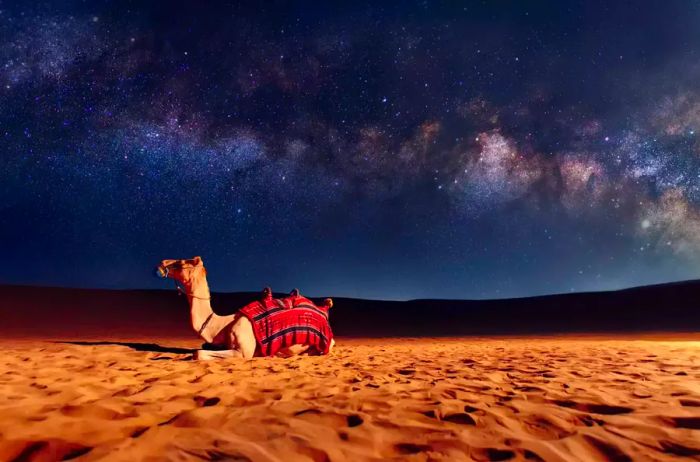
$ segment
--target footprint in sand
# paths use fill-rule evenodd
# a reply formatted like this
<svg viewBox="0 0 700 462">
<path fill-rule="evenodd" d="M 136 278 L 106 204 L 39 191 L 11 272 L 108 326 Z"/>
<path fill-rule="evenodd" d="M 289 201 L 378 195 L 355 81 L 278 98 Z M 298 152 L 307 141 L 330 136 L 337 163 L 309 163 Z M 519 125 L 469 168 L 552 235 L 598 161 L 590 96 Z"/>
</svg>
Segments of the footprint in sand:
<svg viewBox="0 0 700 462">
<path fill-rule="evenodd" d="M 209 397 L 209 398 L 202 396 L 197 396 L 193 397 L 193 399 L 198 406 L 201 407 L 206 407 L 213 406 L 219 403 L 220 402 L 220 398 L 216 397 Z"/>
<path fill-rule="evenodd" d="M 31 441 L 18 441 L 11 443 L 14 447 L 14 451 L 9 452 L 7 460 L 18 461 L 39 461 L 62 460 L 71 460 L 86 454 L 94 448 L 91 447 L 69 442 L 59 439 L 46 439 L 48 440 Z"/>
<path fill-rule="evenodd" d="M 593 447 L 595 451 L 601 454 L 606 461 L 617 462 L 632 462 L 632 458 L 626 454 L 623 450 L 611 443 L 590 435 L 583 435 L 584 440 Z"/>
<path fill-rule="evenodd" d="M 121 412 L 95 404 L 87 404 L 83 405 L 68 405 L 64 406 L 59 410 L 62 414 L 70 417 L 83 418 L 87 417 L 108 420 L 121 420 L 138 416 L 137 412 L 133 410 L 126 412 Z"/>
<path fill-rule="evenodd" d="M 674 442 L 668 441 L 659 441 L 660 445 L 665 452 L 676 456 L 687 457 L 694 457 L 700 455 L 700 448 L 694 448 L 679 444 Z"/>
<path fill-rule="evenodd" d="M 150 427 L 146 426 L 139 426 L 141 427 L 137 427 L 128 434 L 132 438 L 137 438 L 144 434 Z"/>
<path fill-rule="evenodd" d="M 476 425 L 476 421 L 473 417 L 466 413 L 448 413 L 443 415 L 439 415 L 435 410 L 429 410 L 422 413 L 423 415 L 432 419 L 449 422 L 462 425 Z"/>
<path fill-rule="evenodd" d="M 363 424 L 364 420 L 359 416 L 354 414 L 352 415 L 347 416 L 347 426 L 350 427 L 356 427 Z"/>
<path fill-rule="evenodd" d="M 506 461 L 515 458 L 516 454 L 514 451 L 506 449 L 488 448 L 475 448 L 469 453 L 473 460 L 481 462 L 487 462 Z"/>
<path fill-rule="evenodd" d="M 411 443 L 399 443 L 395 445 L 394 444 L 394 448 L 398 454 L 402 455 L 406 455 L 417 454 L 421 452 L 431 451 L 432 447 L 428 445 L 423 445 Z"/>
<path fill-rule="evenodd" d="M 473 417 L 466 413 L 454 413 L 443 416 L 441 420 L 462 425 L 476 425 L 476 421 Z"/>
<path fill-rule="evenodd" d="M 529 434 L 540 439 L 550 441 L 563 439 L 575 433 L 574 427 L 568 428 L 544 416 L 535 415 L 522 418 L 522 424 L 525 431 Z"/>
<path fill-rule="evenodd" d="M 695 430 L 700 430 L 700 417 L 661 417 L 662 422 L 666 424 L 675 428 L 683 428 Z"/>
<path fill-rule="evenodd" d="M 293 416 L 309 421 L 337 428 L 346 427 L 356 427 L 361 425 L 364 423 L 364 419 L 360 416 L 356 414 L 344 415 L 331 412 L 324 412 L 318 409 L 311 408 L 295 412 Z"/>
<path fill-rule="evenodd" d="M 633 409 L 628 407 L 593 403 L 583 403 L 567 400 L 554 400 L 553 403 L 562 407 L 575 409 L 584 412 L 607 415 L 614 415 L 625 414 L 633 412 Z"/>
</svg>

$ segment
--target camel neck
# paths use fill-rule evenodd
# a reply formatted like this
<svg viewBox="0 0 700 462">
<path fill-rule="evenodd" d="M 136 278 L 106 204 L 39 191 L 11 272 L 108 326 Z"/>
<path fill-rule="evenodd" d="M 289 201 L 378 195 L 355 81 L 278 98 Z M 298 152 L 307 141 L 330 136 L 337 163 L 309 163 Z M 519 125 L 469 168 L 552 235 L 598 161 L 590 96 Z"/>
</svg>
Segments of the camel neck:
<svg viewBox="0 0 700 462">
<path fill-rule="evenodd" d="M 190 285 L 188 299 L 190 305 L 191 323 L 193 328 L 199 335 L 202 339 L 208 343 L 212 343 L 216 337 L 232 320 L 234 316 L 219 316 L 212 309 L 210 301 L 210 294 L 206 278 L 203 274 L 201 277 L 195 277 Z"/>
<path fill-rule="evenodd" d="M 214 322 L 217 316 L 213 311 L 211 307 L 210 300 L 194 297 L 196 296 L 189 295 L 188 297 L 190 304 L 191 323 L 194 330 L 207 342 L 212 342 L 213 338 L 210 332 L 209 326 Z"/>
</svg>

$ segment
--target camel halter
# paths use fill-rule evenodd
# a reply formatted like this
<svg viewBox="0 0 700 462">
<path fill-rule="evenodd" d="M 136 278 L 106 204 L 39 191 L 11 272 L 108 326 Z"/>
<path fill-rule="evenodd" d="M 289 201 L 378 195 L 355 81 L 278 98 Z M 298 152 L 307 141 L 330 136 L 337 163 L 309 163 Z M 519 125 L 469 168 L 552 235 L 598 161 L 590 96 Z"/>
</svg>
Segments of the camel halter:
<svg viewBox="0 0 700 462">
<path fill-rule="evenodd" d="M 183 295 L 192 297 L 197 299 L 204 300 L 211 300 L 211 296 L 207 297 L 203 297 L 197 296 L 192 293 L 188 293 L 181 285 L 179 285 L 177 281 L 173 280 L 175 284 L 175 287 L 179 294 L 183 294 Z"/>
<path fill-rule="evenodd" d="M 178 293 L 198 299 L 203 300 L 211 300 L 211 295 L 208 297 L 202 297 L 194 295 L 194 293 L 189 293 L 179 284 L 177 280 L 173 278 L 174 285 Z M 169 269 L 167 266 L 163 268 L 159 267 L 157 270 L 157 274 L 162 278 L 167 278 L 169 273 Z M 186 269 L 191 269 L 190 267 Z"/>
</svg>

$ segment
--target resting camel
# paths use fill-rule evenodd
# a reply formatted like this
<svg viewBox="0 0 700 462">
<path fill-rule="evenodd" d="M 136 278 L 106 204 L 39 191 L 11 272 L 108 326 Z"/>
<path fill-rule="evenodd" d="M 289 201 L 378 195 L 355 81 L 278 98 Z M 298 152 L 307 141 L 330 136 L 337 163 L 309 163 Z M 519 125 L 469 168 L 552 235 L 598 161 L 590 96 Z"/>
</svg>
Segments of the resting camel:
<svg viewBox="0 0 700 462">
<path fill-rule="evenodd" d="M 325 311 L 325 326 L 323 320 L 319 321 L 319 313 L 323 316 L 323 311 L 304 298 L 308 303 L 304 305 L 306 309 L 296 309 L 288 303 L 267 296 L 267 301 L 278 304 L 271 307 L 264 302 L 256 302 L 245 307 L 235 314 L 225 316 L 217 315 L 213 310 L 210 302 L 211 296 L 206 277 L 206 270 L 200 256 L 191 259 L 173 260 L 163 260 L 156 269 L 159 276 L 173 279 L 179 291 L 187 296 L 190 307 L 191 323 L 194 330 L 204 341 L 224 350 L 196 350 L 194 358 L 202 360 L 228 358 L 250 358 L 264 355 L 269 344 L 261 345 L 260 330 L 255 331 L 262 319 L 270 313 L 277 312 L 277 316 L 293 317 L 297 315 L 304 317 L 300 329 L 308 329 L 309 319 L 320 323 L 328 330 L 320 334 L 324 343 L 319 352 L 316 344 L 309 345 L 311 334 L 304 333 L 300 335 L 287 329 L 274 339 L 276 349 L 273 355 L 286 357 L 303 354 L 329 354 L 335 344 L 327 320 L 327 311 Z M 332 301 L 327 298 L 326 307 L 332 306 Z M 294 291 L 294 297 L 299 298 L 298 291 Z M 270 338 L 264 338 L 261 342 L 269 342 Z M 299 339 L 306 343 L 293 343 Z"/>
</svg>

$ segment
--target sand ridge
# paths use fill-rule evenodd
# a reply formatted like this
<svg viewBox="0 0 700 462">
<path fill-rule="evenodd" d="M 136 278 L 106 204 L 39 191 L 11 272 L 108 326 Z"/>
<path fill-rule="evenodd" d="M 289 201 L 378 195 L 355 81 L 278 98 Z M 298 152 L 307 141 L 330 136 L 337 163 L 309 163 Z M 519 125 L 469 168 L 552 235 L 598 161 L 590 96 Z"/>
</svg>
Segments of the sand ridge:
<svg viewBox="0 0 700 462">
<path fill-rule="evenodd" d="M 197 362 L 189 360 L 195 342 L 158 338 L 161 349 L 142 341 L 123 344 L 62 343 L 41 341 L 3 342 L 0 363 L 0 460 L 124 460 L 352 461 L 373 460 L 499 460 L 600 461 L 700 459 L 700 342 L 678 342 L 552 338 L 542 339 L 341 339 L 333 356 Z"/>
</svg>

